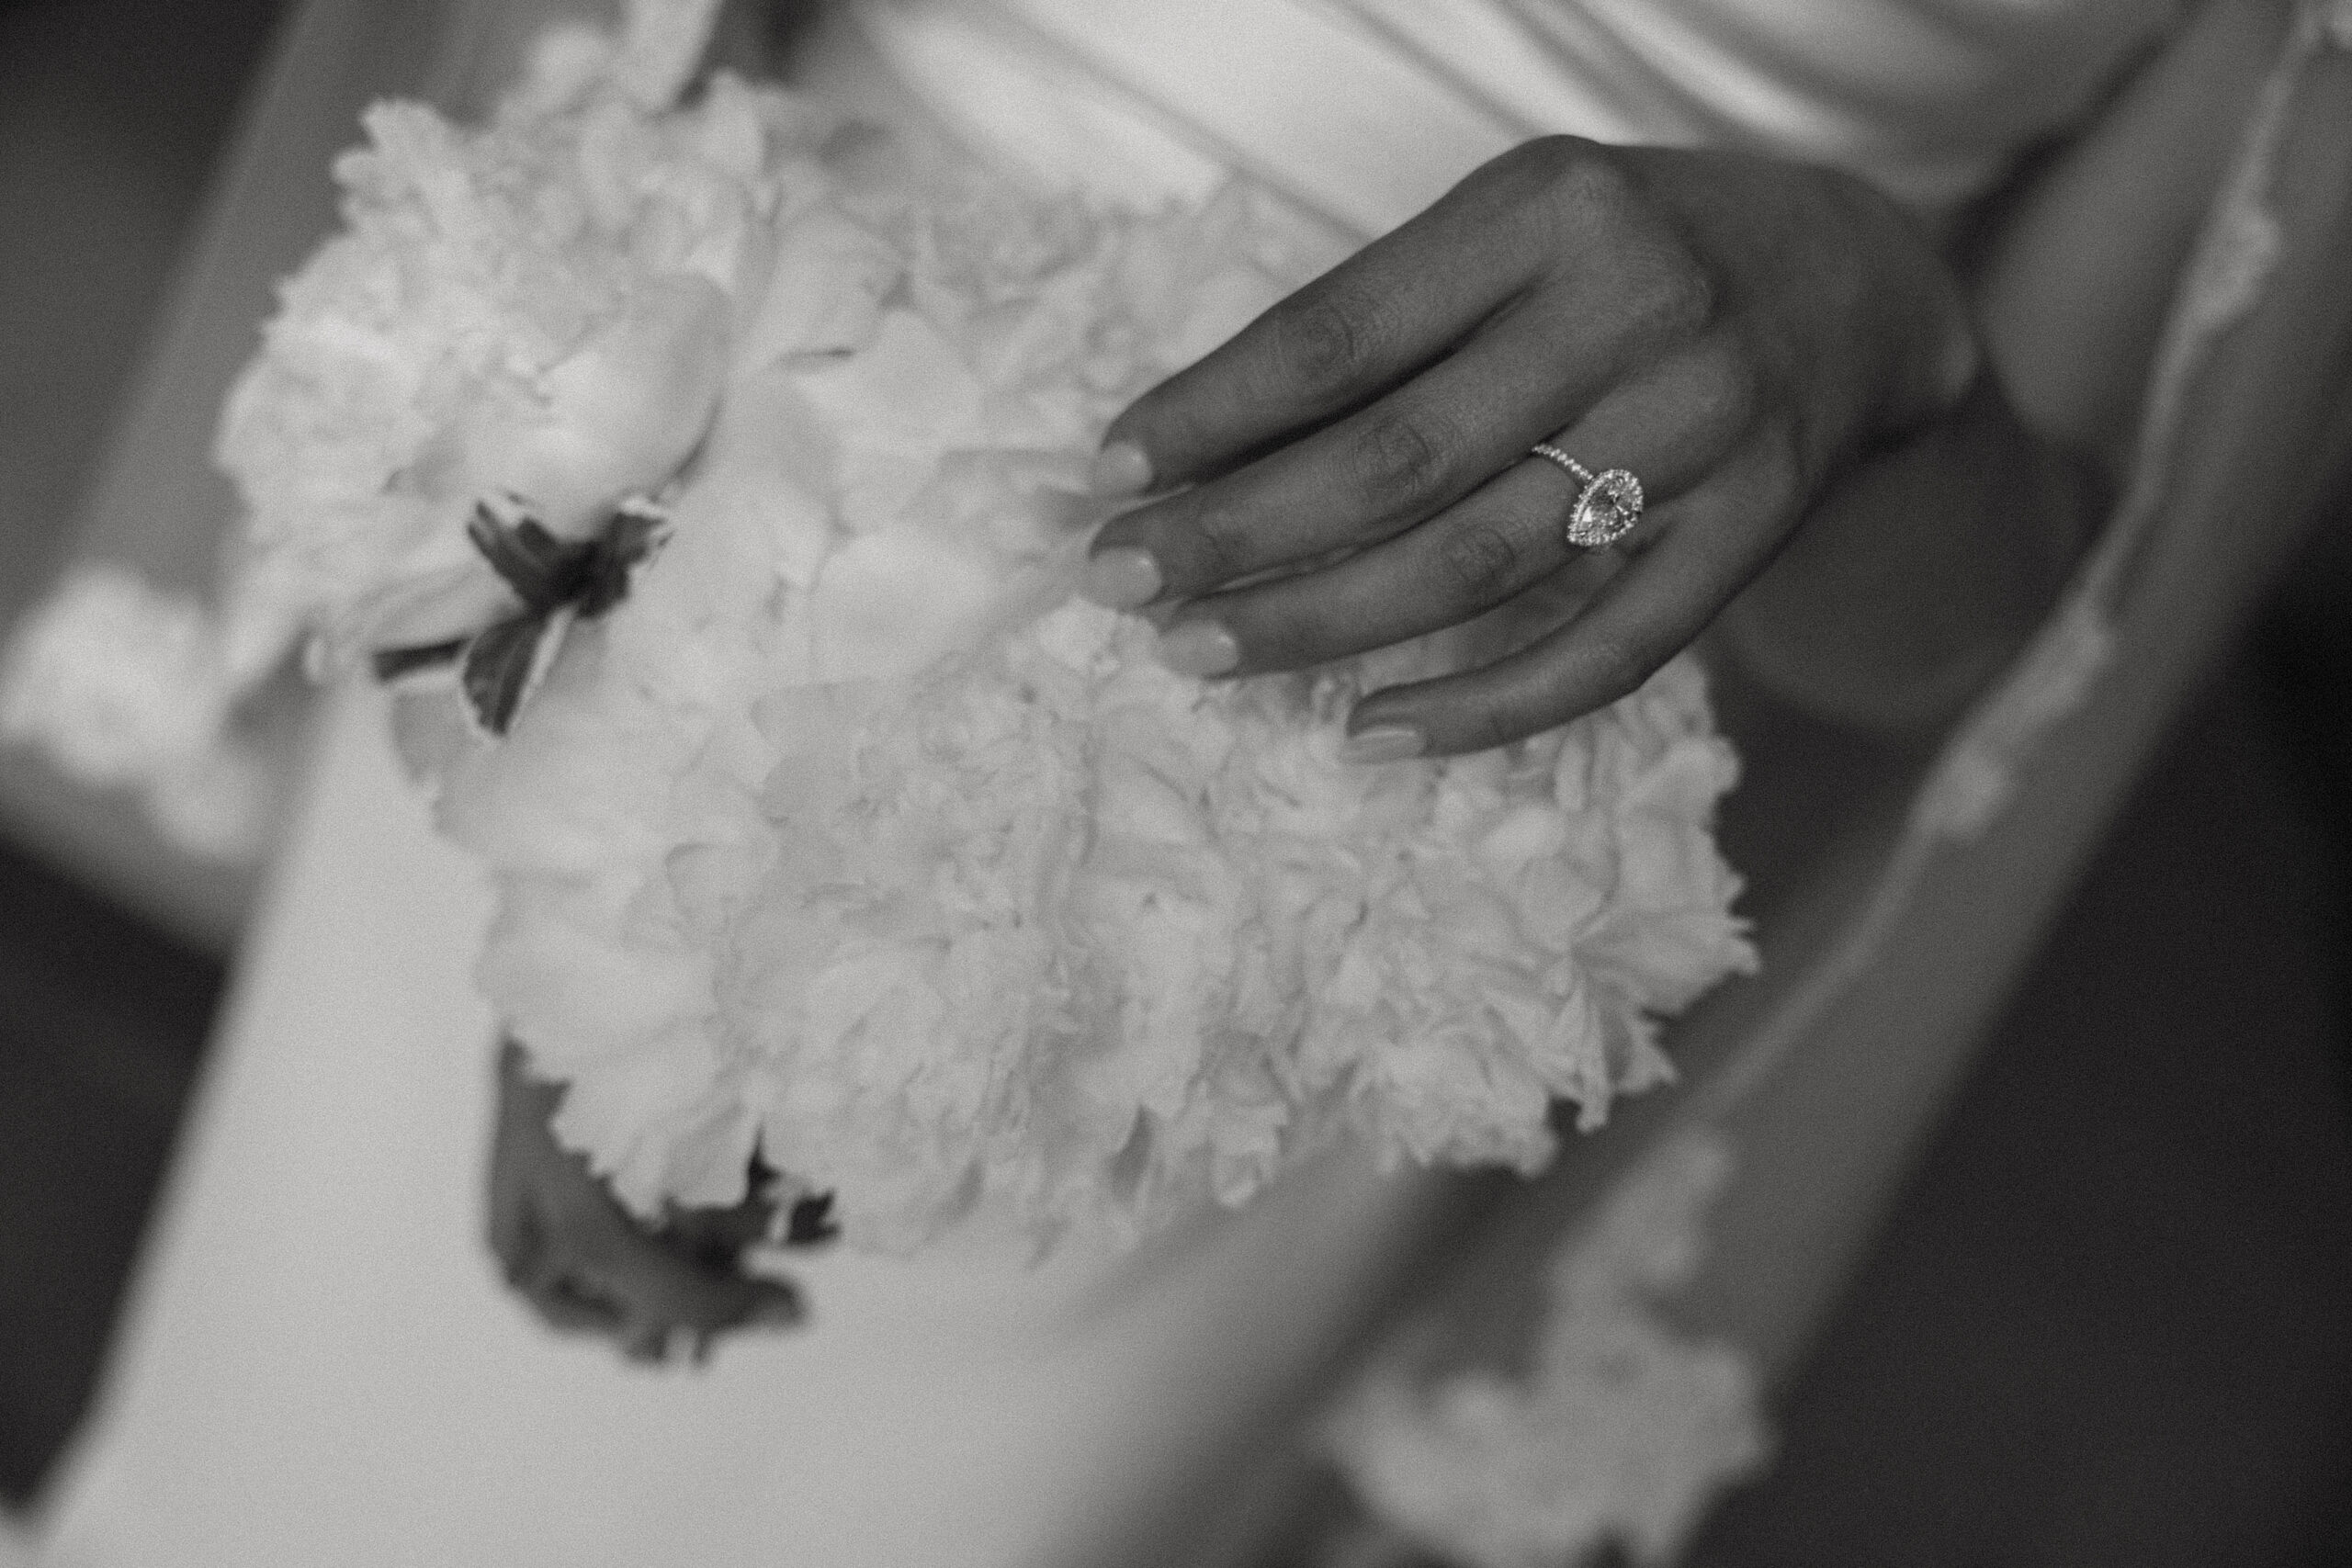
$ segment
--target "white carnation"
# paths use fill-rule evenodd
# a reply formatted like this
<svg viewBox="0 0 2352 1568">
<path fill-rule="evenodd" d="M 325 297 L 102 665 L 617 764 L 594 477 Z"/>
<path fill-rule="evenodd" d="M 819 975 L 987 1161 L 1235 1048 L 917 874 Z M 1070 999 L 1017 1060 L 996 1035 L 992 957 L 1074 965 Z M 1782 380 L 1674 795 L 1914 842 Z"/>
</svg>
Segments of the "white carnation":
<svg viewBox="0 0 2352 1568">
<path fill-rule="evenodd" d="M 0 691 L 0 726 L 15 738 L 40 740 L 67 772 L 96 784 L 141 784 L 209 750 L 225 722 L 230 697 L 217 630 L 197 602 L 156 589 L 134 572 L 98 564 L 76 570 L 32 612 L 12 639 Z"/>
<path fill-rule="evenodd" d="M 478 628 L 509 604 L 504 587 L 468 544 L 464 525 L 478 499 L 510 494 L 560 536 L 594 529 L 622 498 L 663 485 L 707 433 L 750 298 L 765 284 L 775 219 L 815 177 L 809 155 L 827 122 L 785 97 L 719 79 L 692 109 L 653 115 L 612 75 L 583 73 L 526 113 L 514 107 L 485 130 L 461 130 L 420 104 L 379 104 L 364 119 L 370 141 L 337 162 L 346 228 L 284 285 L 260 353 L 232 389 L 217 441 L 217 458 L 240 486 L 254 562 L 238 613 L 259 628 L 319 632 L 337 657 L 458 636 Z M 247 661 L 275 660 L 283 642 L 267 634 L 243 637 Z"/>
<path fill-rule="evenodd" d="M 194 599 L 159 590 L 131 571 L 101 563 L 79 567 L 15 629 L 0 668 L 0 735 L 41 747 L 67 774 L 91 785 L 134 788 L 170 840 L 198 855 L 229 863 L 254 862 L 266 845 L 276 798 L 275 783 L 245 738 L 231 733 L 230 716 L 236 696 L 216 621 Z"/>
</svg>

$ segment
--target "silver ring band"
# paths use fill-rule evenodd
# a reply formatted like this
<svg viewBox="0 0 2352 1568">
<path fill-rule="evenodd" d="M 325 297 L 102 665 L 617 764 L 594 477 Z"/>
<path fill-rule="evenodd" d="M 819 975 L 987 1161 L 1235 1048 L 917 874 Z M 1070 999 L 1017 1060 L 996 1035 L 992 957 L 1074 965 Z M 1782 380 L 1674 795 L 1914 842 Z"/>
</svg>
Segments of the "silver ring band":
<svg viewBox="0 0 2352 1568">
<path fill-rule="evenodd" d="M 1576 479 L 1580 487 L 1591 484 L 1597 476 L 1559 447 L 1549 443 L 1541 443 L 1532 448 L 1532 455 L 1549 460 Z"/>
<path fill-rule="evenodd" d="M 1611 468 L 1596 475 L 1557 446 L 1543 442 L 1531 448 L 1531 455 L 1554 464 L 1576 480 L 1580 491 L 1563 528 L 1568 543 L 1579 548 L 1602 548 L 1628 534 L 1639 520 L 1645 502 L 1639 479 L 1628 470 Z"/>
</svg>

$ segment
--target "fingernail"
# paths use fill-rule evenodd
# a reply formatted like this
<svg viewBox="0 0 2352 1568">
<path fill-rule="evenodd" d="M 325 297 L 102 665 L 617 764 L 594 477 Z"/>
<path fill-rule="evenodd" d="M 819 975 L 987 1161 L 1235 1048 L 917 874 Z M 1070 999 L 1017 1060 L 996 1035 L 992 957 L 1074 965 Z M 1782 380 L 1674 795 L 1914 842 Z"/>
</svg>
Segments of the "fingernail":
<svg viewBox="0 0 2352 1568">
<path fill-rule="evenodd" d="M 1154 558 L 1141 547 L 1115 547 L 1102 550 L 1091 557 L 1085 567 L 1080 590 L 1086 598 L 1110 608 L 1125 610 L 1136 609 L 1158 597 L 1165 581 Z"/>
<path fill-rule="evenodd" d="M 1148 488 L 1153 478 L 1150 460 L 1141 447 L 1132 442 L 1117 441 L 1104 446 L 1092 461 L 1090 477 L 1092 492 L 1101 497 L 1130 496 L 1141 493 Z"/>
<path fill-rule="evenodd" d="M 1165 667 L 1182 674 L 1204 678 L 1226 674 L 1238 666 L 1240 655 L 1238 642 L 1230 632 L 1213 621 L 1191 621 L 1170 627 L 1159 636 L 1157 655 Z"/>
<path fill-rule="evenodd" d="M 1374 725 L 1346 738 L 1340 749 L 1340 759 L 1351 763 L 1368 764 L 1407 760 L 1420 755 L 1426 748 L 1426 738 L 1418 728 L 1400 725 Z"/>
</svg>

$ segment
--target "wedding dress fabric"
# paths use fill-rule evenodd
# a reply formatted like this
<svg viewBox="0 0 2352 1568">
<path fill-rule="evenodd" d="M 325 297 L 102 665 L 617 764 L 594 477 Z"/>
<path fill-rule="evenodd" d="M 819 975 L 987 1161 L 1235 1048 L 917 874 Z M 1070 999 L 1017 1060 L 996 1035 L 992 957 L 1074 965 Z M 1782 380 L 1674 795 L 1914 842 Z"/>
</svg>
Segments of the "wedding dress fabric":
<svg viewBox="0 0 2352 1568">
<path fill-rule="evenodd" d="M 893 71 L 967 142 L 1026 175 L 1132 202 L 1204 194 L 1238 168 L 1359 236 L 1381 233 L 1427 206 L 1472 168 L 1527 138 L 1563 131 L 1605 141 L 1737 147 L 1847 167 L 1931 216 L 1982 190 L 2021 148 L 2080 118 L 2135 49 L 2158 36 L 2180 8 L 2175 0 L 1861 0 L 1770 6 L 1733 0 L 1003 0 L 978 6 L 876 0 L 861 11 Z"/>
<path fill-rule="evenodd" d="M 1077 1264 L 1031 1276 L 944 1258 L 900 1265 L 833 1256 L 802 1268 L 820 1315 L 803 1333 L 729 1344 L 701 1374 L 623 1367 L 605 1345 L 550 1339 L 503 1289 L 478 1239 L 492 1024 L 468 979 L 487 904 L 473 870 L 436 840 L 384 750 L 379 705 L 347 693 L 324 724 L 307 807 L 254 930 L 99 1417 L 49 1514 L 50 1561 L 97 1568 L 148 1564 L 1020 1563 L 1117 1560 L 1128 1531 L 1151 1531 L 1162 1482 L 1204 1459 L 1341 1337 L 1423 1205 L 1423 1189 L 1338 1164 L 1309 1173 L 1130 1284 Z M 889 91 L 1012 176 L 1143 206 L 1205 193 L 1238 169 L 1356 237 L 1393 227 L 1485 159 L 1537 132 L 1744 146 L 1849 164 L 1933 216 L 1993 178 L 2024 143 L 2069 123 L 2173 8 L 2151 0 L 1832 0 L 1746 7 L 1723 0 L 1464 1 L 1440 8 L 1406 0 L 1003 0 L 995 6 L 871 0 L 820 53 L 839 92 Z"/>
</svg>

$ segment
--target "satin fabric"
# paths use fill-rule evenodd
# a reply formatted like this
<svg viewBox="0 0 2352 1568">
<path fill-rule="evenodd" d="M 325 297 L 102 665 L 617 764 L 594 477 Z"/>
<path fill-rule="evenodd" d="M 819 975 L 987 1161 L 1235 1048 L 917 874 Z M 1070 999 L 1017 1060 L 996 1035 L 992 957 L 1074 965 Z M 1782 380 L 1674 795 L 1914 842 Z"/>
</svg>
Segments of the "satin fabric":
<svg viewBox="0 0 2352 1568">
<path fill-rule="evenodd" d="M 966 141 L 1037 180 L 1131 203 L 1195 196 L 1239 168 L 1360 237 L 1383 232 L 1427 206 L 1468 171 L 1524 139 L 1561 131 L 1606 141 L 1736 147 L 1839 165 L 1868 178 L 1932 219 L 1987 186 L 2022 149 L 2081 118 L 2126 64 L 2175 22 L 2177 0 L 862 0 L 856 13 L 890 68 Z"/>
</svg>

